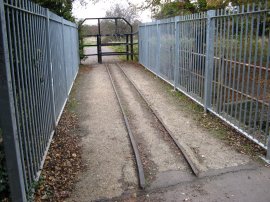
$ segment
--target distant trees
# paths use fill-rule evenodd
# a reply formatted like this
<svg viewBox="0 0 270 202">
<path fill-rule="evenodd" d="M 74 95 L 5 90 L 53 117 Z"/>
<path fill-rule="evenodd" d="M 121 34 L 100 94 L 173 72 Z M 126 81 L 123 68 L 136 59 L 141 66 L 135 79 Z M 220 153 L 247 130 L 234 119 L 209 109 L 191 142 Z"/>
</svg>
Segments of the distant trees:
<svg viewBox="0 0 270 202">
<path fill-rule="evenodd" d="M 230 3 L 234 6 L 247 5 L 245 4 L 256 3 L 256 4 L 260 3 L 264 4 L 264 2 L 268 1 L 268 5 L 270 5 L 270 0 L 263 1 L 259 0 L 177 0 L 173 1 L 169 0 L 145 0 L 145 3 L 142 4 L 138 7 L 141 9 L 151 9 L 153 17 L 158 19 L 161 18 L 171 17 L 179 15 L 183 15 L 187 14 L 196 13 L 209 10 L 212 9 L 225 9 L 228 5 Z"/>
<path fill-rule="evenodd" d="M 72 14 L 73 3 L 76 1 L 80 1 L 81 4 L 85 4 L 87 2 L 84 0 L 31 0 L 34 2 L 42 6 L 43 7 L 48 8 L 49 10 L 66 19 L 74 22 L 75 20 L 74 16 Z"/>
<path fill-rule="evenodd" d="M 137 28 L 140 22 L 138 19 L 139 16 L 138 15 L 137 9 L 135 6 L 131 5 L 129 7 L 125 7 L 119 4 L 115 4 L 115 5 L 110 8 L 110 9 L 106 11 L 105 17 L 119 17 L 124 18 L 133 26 L 134 30 L 137 30 Z M 130 31 L 130 29 L 124 21 L 120 20 L 117 23 L 117 28 L 114 21 L 104 21 L 102 24 L 102 30 L 104 30 L 106 32 L 118 34 L 119 33 L 129 33 Z"/>
</svg>

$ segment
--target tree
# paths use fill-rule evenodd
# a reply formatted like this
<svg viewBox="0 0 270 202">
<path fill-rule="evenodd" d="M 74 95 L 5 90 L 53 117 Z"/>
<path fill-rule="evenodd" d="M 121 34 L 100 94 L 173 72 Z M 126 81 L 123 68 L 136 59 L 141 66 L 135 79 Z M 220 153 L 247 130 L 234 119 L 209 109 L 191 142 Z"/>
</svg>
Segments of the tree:
<svg viewBox="0 0 270 202">
<path fill-rule="evenodd" d="M 136 7 L 135 7 L 131 5 L 128 7 L 123 7 L 123 6 L 119 4 L 115 4 L 115 5 L 111 7 L 108 11 L 106 11 L 105 17 L 118 17 L 126 19 L 133 27 L 138 26 L 139 22 L 138 21 L 138 15 Z M 122 20 L 118 20 L 117 24 L 117 28 L 114 21 L 108 21 L 108 20 L 102 22 L 102 30 L 107 33 L 112 34 L 116 32 L 117 33 L 130 33 L 130 29 L 128 25 L 124 22 Z"/>
<path fill-rule="evenodd" d="M 32 1 L 42 6 L 43 7 L 48 8 L 49 10 L 66 19 L 74 22 L 75 20 L 75 19 L 72 14 L 73 2 L 78 1 L 82 4 L 82 5 L 87 3 L 83 0 L 34 0 Z"/>
<path fill-rule="evenodd" d="M 106 11 L 105 17 L 120 17 L 124 18 L 131 23 L 133 23 L 138 17 L 138 15 L 137 10 L 135 6 L 130 4 L 130 6 L 128 7 L 123 7 L 123 6 L 119 4 L 116 4 L 109 9 L 111 10 Z"/>
</svg>

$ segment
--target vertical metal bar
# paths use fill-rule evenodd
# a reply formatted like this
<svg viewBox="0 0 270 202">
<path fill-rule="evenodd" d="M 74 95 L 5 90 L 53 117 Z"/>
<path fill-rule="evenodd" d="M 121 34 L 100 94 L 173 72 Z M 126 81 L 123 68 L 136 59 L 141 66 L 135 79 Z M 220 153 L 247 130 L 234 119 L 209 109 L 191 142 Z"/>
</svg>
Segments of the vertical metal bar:
<svg viewBox="0 0 270 202">
<path fill-rule="evenodd" d="M 234 16 L 232 16 L 231 27 L 232 25 L 231 36 L 229 40 L 230 40 L 230 49 L 229 53 L 228 58 L 230 58 L 229 70 L 229 74 L 228 77 L 230 77 L 226 80 L 229 80 L 227 85 L 228 91 L 227 107 L 226 110 L 227 115 L 231 114 L 230 113 L 229 110 L 230 112 L 230 106 L 231 106 L 230 102 L 233 103 L 233 100 L 231 100 L 231 93 L 233 94 L 234 92 L 230 90 L 232 85 L 231 86 L 232 80 L 232 70 L 233 66 L 232 68 L 233 51 L 233 43 L 235 32 L 234 24 L 235 24 Z"/>
<path fill-rule="evenodd" d="M 257 23 L 256 28 L 257 26 L 256 32 L 255 45 L 256 43 L 254 59 L 253 65 L 254 63 L 252 78 L 253 82 L 252 80 L 251 93 L 251 97 L 254 97 L 255 84 L 257 68 L 256 69 L 257 64 L 258 54 L 258 43 L 260 27 L 260 20 L 261 22 L 260 13 L 256 18 Z M 254 116 L 252 116 L 253 104 L 254 100 L 251 100 L 251 102 L 249 112 L 249 120 L 248 124 L 249 128 L 252 127 L 251 125 L 252 118 L 254 122 L 254 129 L 256 129 L 256 120 Z M 260 10 L 260 4 L 258 9 Z M 259 72 L 261 68 L 260 66 L 259 70 Z M 260 53 L 263 54 L 263 53 L 264 52 Z M 257 98 L 258 100 L 258 97 Z"/>
<path fill-rule="evenodd" d="M 129 59 L 129 36 L 127 33 L 126 38 L 126 58 L 128 62 Z"/>
<path fill-rule="evenodd" d="M 30 52 L 31 58 L 31 60 L 30 58 L 32 68 L 31 69 L 33 78 L 34 78 L 38 77 L 39 73 L 37 67 L 36 69 L 38 58 L 37 60 L 37 55 L 35 51 L 37 48 L 37 37 L 35 36 L 36 30 L 37 20 L 35 15 L 30 15 L 29 18 L 30 18 L 29 21 L 30 29 L 29 27 L 30 34 L 29 38 L 31 39 L 31 44 L 30 42 L 31 50 L 30 48 L 31 54 Z M 37 134 L 41 134 L 42 132 L 41 126 L 42 121 L 41 121 L 39 99 L 40 101 L 40 90 L 39 92 L 40 87 L 39 82 L 37 79 L 33 79 L 33 80 L 34 82 L 34 100 L 35 104 L 34 106 L 36 115 L 37 119 L 36 117 Z M 35 8 L 33 3 L 30 3 L 29 6 L 29 10 L 33 12 L 35 11 Z M 42 155 L 43 145 L 39 143 L 40 148 L 39 153 L 41 157 Z"/>
<path fill-rule="evenodd" d="M 211 10 L 207 12 L 207 26 L 206 45 L 206 54 L 205 73 L 205 84 L 204 88 L 205 94 L 204 107 L 204 111 L 207 112 L 207 109 L 211 107 L 212 86 L 213 72 L 213 65 L 214 49 L 214 45 L 213 41 L 214 35 L 214 27 L 215 25 L 213 17 L 215 16 L 215 11 L 213 10 Z"/>
<path fill-rule="evenodd" d="M 203 84 L 204 80 L 203 82 L 203 62 L 204 54 L 205 54 L 203 50 L 204 43 L 203 38 L 204 38 L 204 34 L 206 31 L 204 28 L 203 21 L 204 23 L 205 19 L 201 19 L 199 22 L 200 28 L 199 32 L 200 34 L 198 41 L 199 39 L 199 67 L 200 77 L 199 86 L 200 96 L 203 100 L 203 93 L 204 89 Z M 202 15 L 201 16 L 202 18 Z"/>
<path fill-rule="evenodd" d="M 101 35 L 101 30 L 100 23 L 100 19 L 98 19 L 98 35 Z"/>
<path fill-rule="evenodd" d="M 237 120 L 238 105 L 239 105 L 238 101 L 239 95 L 240 81 L 241 67 L 241 63 L 240 63 L 236 66 L 238 66 L 237 81 L 237 85 L 236 90 L 237 91 L 236 96 L 236 104 L 234 112 L 235 113 L 235 117 Z M 240 44 L 238 54 L 240 51 L 240 54 L 238 60 L 238 61 L 242 62 L 243 48 L 243 41 L 244 25 L 244 17 L 243 15 L 239 16 L 241 17 L 241 23 L 240 40 Z M 242 9 L 242 13 L 244 13 L 245 6 L 243 4 Z M 241 114 L 241 107 L 239 111 Z M 236 61 L 236 58 L 235 59 Z"/>
<path fill-rule="evenodd" d="M 157 24 L 157 31 L 158 41 L 157 39 L 158 43 L 157 41 L 158 45 L 157 54 L 157 59 L 158 63 L 156 73 L 158 74 L 160 73 L 161 59 L 161 32 L 160 21 L 158 21 Z"/>
<path fill-rule="evenodd" d="M 233 115 L 234 109 L 236 104 L 237 106 L 237 102 L 235 105 L 235 93 L 236 93 L 235 88 L 236 78 L 236 74 L 237 70 L 236 72 L 237 65 L 236 65 L 238 49 L 238 42 L 239 36 L 238 38 L 239 34 L 238 35 L 239 31 L 239 18 L 242 18 L 242 16 L 237 16 L 236 19 L 237 17 L 236 24 L 236 31 L 235 38 L 236 42 L 234 48 L 234 61 L 233 70 L 232 93 L 232 99 L 231 103 L 230 112 L 228 110 L 228 115 L 229 113 L 231 117 L 234 117 L 236 114 Z M 239 11 L 238 12 L 239 14 Z M 241 45 L 241 42 L 240 43 Z"/>
<path fill-rule="evenodd" d="M 182 21 L 183 17 L 182 16 L 180 17 L 181 21 L 179 21 L 179 51 L 180 55 L 179 60 L 179 87 L 181 88 L 183 85 L 183 63 L 184 59 L 183 54 L 183 37 L 184 39 L 183 30 L 183 23 Z"/>
<path fill-rule="evenodd" d="M 130 46 L 131 52 L 131 59 L 133 62 L 134 58 L 134 40 L 133 36 L 134 38 L 133 29 L 131 26 L 131 33 L 130 38 L 131 48 Z"/>
<path fill-rule="evenodd" d="M 230 47 L 229 43 L 230 39 L 231 25 L 231 17 L 228 13 L 227 22 L 228 29 L 227 34 L 227 40 L 225 40 L 226 53 L 225 60 L 226 65 L 225 66 L 224 83 L 224 94 L 223 98 L 222 103 L 221 103 L 224 108 L 223 111 L 223 113 L 226 113 L 228 98 L 227 91 L 229 90 L 228 83 L 228 67 L 229 59 Z"/>
<path fill-rule="evenodd" d="M 213 93 L 212 103 L 212 107 L 215 108 L 217 104 L 217 98 L 216 100 L 217 96 L 216 97 L 217 89 L 217 76 L 219 73 L 217 66 L 218 61 L 217 58 L 214 58 L 214 70 L 213 70 L 214 72 L 213 83 L 212 85 L 214 86 Z M 221 19 L 216 19 L 215 32 L 214 49 L 214 56 L 218 57 L 218 43 L 219 37 L 218 38 L 219 31 L 218 33 L 219 27 L 219 20 Z M 220 15 L 219 10 L 217 10 L 217 15 Z"/>
<path fill-rule="evenodd" d="M 49 9 L 46 9 L 47 20 L 46 27 L 47 32 L 46 35 L 46 44 L 48 51 L 47 58 L 49 66 L 48 69 L 48 73 L 50 81 L 50 93 L 51 107 L 51 111 L 53 119 L 52 118 L 53 124 L 53 129 L 55 129 L 56 125 L 56 117 L 55 106 L 54 89 L 53 84 L 54 86 L 52 67 L 51 53 L 50 42 L 50 26 Z"/>
<path fill-rule="evenodd" d="M 245 76 L 245 72 L 246 68 L 245 64 L 246 64 L 247 53 L 248 39 L 248 35 L 249 25 L 248 27 L 249 22 L 248 17 L 250 16 L 246 15 L 245 14 L 246 20 L 246 24 L 245 22 L 246 26 L 245 35 L 244 47 L 244 51 L 243 68 L 242 75 L 241 90 L 240 103 L 241 101 L 240 106 L 239 121 L 240 127 L 242 124 L 242 111 L 244 92 Z M 249 4 L 247 7 L 247 12 L 249 12 Z"/>
<path fill-rule="evenodd" d="M 97 35 L 97 47 L 98 61 L 99 64 L 102 64 L 102 59 L 101 44 L 101 35 Z"/>
<path fill-rule="evenodd" d="M 261 81 L 262 77 L 262 72 L 263 60 L 264 54 L 263 54 L 265 47 L 266 36 L 265 32 L 266 26 L 266 13 L 264 13 L 263 16 L 263 23 L 262 40 L 262 45 L 261 50 L 260 63 L 259 76 L 258 81 L 260 81 Z M 257 86 L 256 103 L 255 113 L 254 124 L 254 129 L 256 126 L 255 122 L 256 123 L 258 117 L 259 105 L 258 107 L 259 103 L 258 102 L 260 94 L 261 94 L 261 84 L 262 83 L 258 82 Z M 264 103 L 262 103 L 261 117 L 263 117 L 264 109 Z M 260 119 L 259 126 L 260 127 L 258 129 L 261 134 L 262 119 Z M 264 87 L 264 81 L 262 84 L 262 90 Z M 264 73 L 267 74 L 267 72 Z M 266 84 L 265 85 L 266 87 Z"/>
<path fill-rule="evenodd" d="M 219 100 L 218 113 L 222 113 L 221 112 L 223 109 L 223 100 L 224 84 L 224 64 L 226 47 L 225 42 L 226 44 L 226 17 L 223 17 L 223 24 L 222 43 L 222 48 L 221 52 L 222 52 L 220 56 L 220 66 L 221 70 L 220 81 L 220 95 Z M 226 11 L 225 10 L 223 11 L 224 15 L 226 15 Z"/>
<path fill-rule="evenodd" d="M 207 32 L 206 28 L 207 30 L 207 13 L 205 13 L 206 17 L 206 18 L 203 22 L 203 31 L 202 46 L 202 52 L 204 56 L 205 54 L 205 57 L 202 57 L 202 63 L 203 61 L 202 68 L 202 75 L 204 75 L 204 77 L 202 77 L 202 80 L 203 84 L 205 84 L 205 79 L 206 71 L 205 67 L 206 61 L 206 36 L 204 35 L 208 34 L 205 32 Z M 206 85 L 202 85 L 202 88 L 203 96 L 201 96 L 205 98 L 205 95 L 204 90 L 205 86 Z"/>
<path fill-rule="evenodd" d="M 176 90 L 176 87 L 178 82 L 178 78 L 179 74 L 178 76 L 179 60 L 179 30 L 178 23 L 180 18 L 178 17 L 180 16 L 176 17 L 175 18 L 175 56 L 174 73 L 174 90 Z"/>
<path fill-rule="evenodd" d="M 15 46 L 17 46 L 16 49 L 17 52 L 16 59 L 17 62 L 16 67 L 17 72 L 16 73 L 18 83 L 19 93 L 18 91 L 19 96 L 20 110 L 21 123 L 24 133 L 24 141 L 25 155 L 27 159 L 30 172 L 28 173 L 29 181 L 32 182 L 34 175 L 33 164 L 34 162 L 32 158 L 31 148 L 29 134 L 29 127 L 26 120 L 27 115 L 26 114 L 25 110 L 27 109 L 25 101 L 26 99 L 25 95 L 24 82 L 23 68 L 22 61 L 22 43 L 20 31 L 21 31 L 19 24 L 19 20 L 20 18 L 19 13 L 21 12 L 16 10 L 14 20 L 15 18 L 15 23 L 13 23 L 14 29 L 14 38 L 16 38 Z"/>
<path fill-rule="evenodd" d="M 21 91 L 23 92 L 24 99 L 24 109 L 25 123 L 27 126 L 27 132 L 29 149 L 30 153 L 31 165 L 33 168 L 33 178 L 35 178 L 35 175 L 38 169 L 37 163 L 38 161 L 38 157 L 39 157 L 36 149 L 35 148 L 37 143 L 33 129 L 32 124 L 31 110 L 30 101 L 31 95 L 29 91 L 30 86 L 28 85 L 30 84 L 29 77 L 30 75 L 28 74 L 27 67 L 28 63 L 26 53 L 28 48 L 27 43 L 25 43 L 26 38 L 26 34 L 25 29 L 26 29 L 25 22 L 24 13 L 20 11 L 19 16 L 19 20 L 18 24 L 20 32 L 18 39 L 19 39 L 21 46 L 21 50 L 22 50 L 20 54 L 21 55 L 20 60 L 21 65 L 20 69 L 22 81 L 22 87 Z"/>
<path fill-rule="evenodd" d="M 253 37 L 254 27 L 254 23 L 255 17 L 254 19 L 254 14 L 252 14 L 251 27 L 250 37 L 249 40 L 250 38 L 249 48 L 249 52 L 248 69 L 247 79 L 246 94 L 249 95 L 250 93 L 250 80 L 249 82 L 251 67 L 252 57 L 253 47 L 252 49 Z M 250 124 L 246 124 L 247 112 L 249 98 L 246 96 L 245 102 L 244 119 L 244 125 L 248 125 Z M 255 2 L 253 5 L 252 11 L 254 11 L 255 7 Z"/>
<path fill-rule="evenodd" d="M 48 134 L 46 134 L 47 118 L 49 117 L 45 109 L 47 105 L 47 101 L 46 98 L 50 96 L 45 96 L 46 92 L 46 88 L 45 90 L 43 83 L 45 82 L 45 77 L 44 77 L 42 78 L 42 82 L 38 81 L 38 93 L 39 97 L 38 102 L 38 109 L 37 109 L 39 113 L 44 112 L 39 115 L 40 117 L 40 130 L 39 143 L 42 147 L 41 154 L 41 158 L 39 162 L 39 169 L 41 165 L 40 161 L 41 162 L 42 161 L 44 154 L 44 150 L 45 152 L 48 142 Z M 35 43 L 38 55 L 36 56 L 37 60 L 38 61 L 43 61 L 42 59 L 42 55 L 41 53 L 47 49 L 44 48 L 45 44 L 44 37 L 44 31 L 46 34 L 46 29 L 43 25 L 44 25 L 39 17 L 35 17 L 34 26 L 33 25 L 34 33 Z M 36 68 L 36 69 L 41 70 L 37 72 L 36 77 L 41 76 L 39 75 L 45 76 L 45 72 L 48 70 L 43 66 L 43 62 L 38 62 L 37 61 Z M 36 7 L 35 12 L 40 12 L 38 8 L 37 9 Z M 46 19 L 44 19 L 45 21 L 45 25 L 46 23 Z"/>
<path fill-rule="evenodd" d="M 65 34 L 64 29 L 65 29 L 64 20 L 62 16 L 61 20 L 62 32 L 62 40 L 63 56 L 62 58 L 63 62 L 63 66 L 64 64 L 63 68 L 65 69 L 65 82 L 66 86 L 65 84 L 66 89 L 65 87 L 66 93 L 66 99 L 68 96 L 68 88 L 69 90 L 68 83 L 67 68 L 67 66 L 65 56 L 67 54 L 65 49 L 64 32 Z M 71 51 L 70 49 L 69 51 Z"/>
<path fill-rule="evenodd" d="M 101 47 L 101 28 L 100 19 L 98 19 L 98 28 L 97 43 L 97 49 L 98 59 L 98 63 L 101 64 L 102 62 Z"/>
<path fill-rule="evenodd" d="M 7 34 L 8 42 L 9 52 L 10 64 L 11 78 L 15 78 L 14 63 L 13 59 L 11 58 L 14 58 L 14 54 L 12 50 L 13 49 L 12 33 L 11 23 L 12 21 L 10 18 L 11 12 L 12 12 L 11 8 L 6 8 L 6 18 Z M 23 139 L 21 131 L 20 131 L 18 127 L 17 131 L 18 135 L 18 140 L 20 148 L 21 159 L 24 159 L 23 146 Z M 17 125 L 20 123 L 20 119 L 18 116 L 19 111 L 18 106 L 16 103 L 16 90 L 13 90 L 14 105 L 15 109 L 15 114 Z M 28 187 L 28 182 L 26 174 L 27 168 L 24 161 L 21 161 L 22 165 L 23 174 L 24 178 L 25 187 Z M 11 79 L 12 81 L 12 87 L 16 88 L 16 83 L 15 79 Z"/>
<path fill-rule="evenodd" d="M 266 120 L 267 118 L 266 122 L 265 137 L 265 141 L 266 143 L 270 140 L 269 135 L 270 135 L 269 133 L 270 131 L 268 130 L 269 128 L 269 123 L 268 123 L 270 118 L 269 117 L 267 113 L 267 110 L 264 109 L 266 104 L 267 100 L 265 100 L 267 95 L 267 87 L 269 88 L 268 84 L 269 76 L 269 70 L 270 56 L 269 58 L 270 50 L 270 41 L 268 40 L 267 55 L 266 67 L 264 80 L 263 95 L 263 99 L 264 103 L 262 108 L 260 120 L 260 132 L 262 129 L 263 122 L 263 118 L 266 114 L 267 115 Z M 270 102 L 268 106 L 268 112 L 270 109 Z M 268 35 L 268 38 L 269 40 L 270 36 L 270 32 Z M 268 147 L 268 152 L 270 152 L 270 147 Z M 267 139 L 268 137 L 268 141 Z M 268 159 L 270 159 L 269 157 Z"/>
<path fill-rule="evenodd" d="M 0 62 L 1 66 L 0 71 L 0 76 L 1 80 L 0 85 L 0 103 L 1 109 L 0 118 L 1 126 L 3 133 L 5 152 L 6 158 L 9 160 L 5 163 L 7 164 L 8 173 L 11 195 L 13 201 L 20 201 L 27 202 L 26 197 L 22 166 L 22 160 L 20 156 L 19 141 L 18 133 L 16 125 L 16 121 L 14 104 L 13 92 L 10 68 L 9 57 L 9 53 L 8 49 L 6 24 L 5 15 L 5 9 L 3 1 L 0 1 L 0 16 L 1 20 L 0 39 Z"/>
</svg>

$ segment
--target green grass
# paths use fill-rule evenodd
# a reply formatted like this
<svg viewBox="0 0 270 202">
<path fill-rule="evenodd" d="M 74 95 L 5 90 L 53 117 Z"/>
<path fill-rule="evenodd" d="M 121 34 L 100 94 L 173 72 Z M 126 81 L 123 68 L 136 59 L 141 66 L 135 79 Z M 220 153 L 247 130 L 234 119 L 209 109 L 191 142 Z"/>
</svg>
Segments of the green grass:
<svg viewBox="0 0 270 202">
<path fill-rule="evenodd" d="M 86 37 L 84 38 L 83 39 L 83 44 L 86 45 L 96 45 L 97 41 L 96 42 L 96 38 L 90 37 Z"/>
<path fill-rule="evenodd" d="M 110 48 L 114 50 L 116 52 L 125 52 L 126 50 L 126 46 L 110 46 Z M 133 48 L 135 54 L 138 54 L 138 45 L 134 45 Z M 124 55 L 118 57 L 122 60 L 126 60 L 126 56 Z M 138 61 L 138 55 L 134 55 L 134 61 Z"/>
</svg>

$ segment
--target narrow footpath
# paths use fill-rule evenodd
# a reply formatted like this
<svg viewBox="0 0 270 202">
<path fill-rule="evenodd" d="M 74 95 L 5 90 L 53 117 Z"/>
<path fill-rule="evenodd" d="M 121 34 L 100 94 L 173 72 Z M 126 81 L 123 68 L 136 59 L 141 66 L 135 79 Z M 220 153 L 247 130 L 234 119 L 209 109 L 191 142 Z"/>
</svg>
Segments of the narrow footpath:
<svg viewBox="0 0 270 202">
<path fill-rule="evenodd" d="M 187 111 L 182 101 L 171 93 L 171 88 L 140 65 L 131 63 L 122 63 L 115 60 L 113 64 L 94 64 L 81 67 L 76 83 L 76 99 L 78 104 L 76 108 L 79 121 L 79 129 L 82 139 L 82 157 L 85 168 L 80 174 L 73 191 L 68 201 L 183 201 L 226 201 L 265 202 L 270 201 L 270 170 L 261 162 L 253 160 L 249 155 L 241 153 L 218 138 L 219 134 L 215 134 L 211 131 L 201 126 L 195 119 L 196 113 Z M 145 186 L 143 190 L 140 186 L 138 164 L 124 118 L 123 110 L 126 116 L 128 124 L 138 147 L 138 156 L 140 157 L 145 178 Z M 115 90 L 119 96 L 122 105 L 122 111 Z"/>
</svg>

